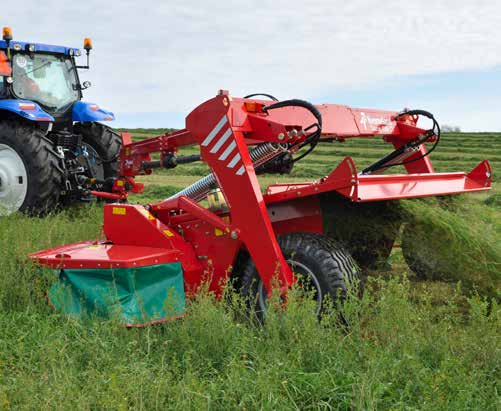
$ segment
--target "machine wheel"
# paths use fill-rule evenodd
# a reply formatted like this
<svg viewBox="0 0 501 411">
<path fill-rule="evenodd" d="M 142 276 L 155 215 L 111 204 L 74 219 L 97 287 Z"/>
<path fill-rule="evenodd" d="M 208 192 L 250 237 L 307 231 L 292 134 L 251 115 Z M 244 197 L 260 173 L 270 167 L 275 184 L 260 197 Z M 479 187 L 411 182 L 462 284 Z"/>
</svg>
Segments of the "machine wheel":
<svg viewBox="0 0 501 411">
<path fill-rule="evenodd" d="M 316 302 L 316 315 L 321 316 L 324 299 L 329 296 L 332 302 L 346 299 L 348 285 L 360 280 L 360 271 L 356 263 L 346 250 L 336 242 L 322 235 L 314 233 L 292 233 L 277 237 L 278 242 L 287 261 L 300 281 L 300 286 L 311 292 Z M 248 302 L 250 311 L 254 313 L 258 320 L 263 320 L 266 309 L 267 292 L 251 259 L 241 273 L 241 286 L 240 293 Z"/>
<path fill-rule="evenodd" d="M 64 180 L 64 172 L 61 166 L 61 160 L 52 147 L 52 143 L 44 137 L 44 133 L 36 126 L 23 121 L 10 119 L 0 121 L 0 215 L 6 215 L 18 210 L 31 215 L 41 215 L 57 207 Z"/>
<path fill-rule="evenodd" d="M 87 152 L 89 156 L 79 156 L 79 161 L 88 169 L 91 176 L 100 180 L 104 180 L 110 177 L 115 177 L 117 173 L 118 159 L 122 143 L 120 135 L 111 128 L 96 122 L 89 122 L 87 123 L 76 123 L 74 126 L 74 133 L 82 135 L 82 143 L 84 148 Z"/>
</svg>

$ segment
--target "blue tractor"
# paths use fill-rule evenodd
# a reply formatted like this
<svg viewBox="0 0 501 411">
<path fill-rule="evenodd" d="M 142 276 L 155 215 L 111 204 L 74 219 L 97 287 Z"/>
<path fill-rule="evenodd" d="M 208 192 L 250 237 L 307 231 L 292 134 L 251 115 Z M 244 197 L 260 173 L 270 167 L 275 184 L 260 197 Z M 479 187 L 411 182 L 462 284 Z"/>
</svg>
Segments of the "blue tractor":
<svg viewBox="0 0 501 411">
<path fill-rule="evenodd" d="M 92 48 L 91 39 L 84 39 L 84 47 L 87 57 L 87 65 L 78 67 L 75 59 L 82 54 L 79 49 L 50 45 L 14 41 L 11 28 L 3 28 L 3 39 L 0 43 L 0 216 L 18 211 L 31 215 L 39 215 L 76 201 L 91 201 L 95 199 L 89 194 L 90 188 L 104 189 L 107 184 L 112 184 L 116 171 L 121 144 L 120 135 L 101 122 L 114 121 L 114 115 L 95 104 L 82 101 L 82 91 L 90 86 L 89 82 L 80 82 L 78 69 L 89 69 L 89 53 Z"/>
</svg>

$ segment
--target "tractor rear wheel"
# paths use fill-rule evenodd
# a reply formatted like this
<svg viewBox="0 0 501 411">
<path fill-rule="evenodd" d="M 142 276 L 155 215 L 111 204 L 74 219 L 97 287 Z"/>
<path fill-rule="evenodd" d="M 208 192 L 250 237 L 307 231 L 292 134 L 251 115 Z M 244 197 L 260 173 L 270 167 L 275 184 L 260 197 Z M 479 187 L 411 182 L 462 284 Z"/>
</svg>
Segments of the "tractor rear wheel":
<svg viewBox="0 0 501 411">
<path fill-rule="evenodd" d="M 285 259 L 291 267 L 298 280 L 299 286 L 314 298 L 316 305 L 316 314 L 319 318 L 323 311 L 324 303 L 328 297 L 334 304 L 344 301 L 347 297 L 350 286 L 356 286 L 361 287 L 360 271 L 356 263 L 347 251 L 342 246 L 325 236 L 314 233 L 291 233 L 282 235 L 277 238 Z M 267 292 L 253 262 L 250 259 L 240 276 L 240 293 L 247 302 L 249 309 L 259 321 L 263 321 L 266 310 Z"/>
<path fill-rule="evenodd" d="M 88 176 L 103 180 L 117 175 L 118 159 L 120 152 L 122 142 L 119 134 L 109 127 L 96 122 L 90 122 L 86 123 L 76 123 L 74 126 L 74 133 L 82 135 L 82 144 L 87 154 L 86 156 L 80 156 L 79 160 L 87 171 Z"/>
<path fill-rule="evenodd" d="M 6 215 L 19 210 L 30 215 L 42 215 L 57 207 L 64 180 L 64 171 L 61 165 L 61 159 L 53 149 L 50 141 L 45 138 L 44 134 L 35 124 L 31 124 L 21 120 L 13 119 L 0 120 L 0 215 Z"/>
</svg>

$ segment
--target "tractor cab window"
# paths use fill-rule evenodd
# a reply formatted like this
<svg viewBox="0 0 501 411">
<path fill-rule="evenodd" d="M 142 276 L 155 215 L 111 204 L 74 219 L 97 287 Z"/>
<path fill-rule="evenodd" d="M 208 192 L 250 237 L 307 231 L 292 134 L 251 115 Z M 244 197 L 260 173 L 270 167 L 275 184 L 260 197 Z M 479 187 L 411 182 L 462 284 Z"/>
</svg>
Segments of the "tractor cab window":
<svg viewBox="0 0 501 411">
<path fill-rule="evenodd" d="M 20 53 L 15 55 L 13 59 L 13 76 L 14 82 L 12 88 L 13 92 L 17 98 L 35 101 L 46 107 L 49 110 L 53 112 L 63 111 L 71 104 L 80 99 L 80 94 L 77 86 L 78 82 L 75 68 L 71 59 L 61 56 L 42 54 L 29 55 Z"/>
</svg>

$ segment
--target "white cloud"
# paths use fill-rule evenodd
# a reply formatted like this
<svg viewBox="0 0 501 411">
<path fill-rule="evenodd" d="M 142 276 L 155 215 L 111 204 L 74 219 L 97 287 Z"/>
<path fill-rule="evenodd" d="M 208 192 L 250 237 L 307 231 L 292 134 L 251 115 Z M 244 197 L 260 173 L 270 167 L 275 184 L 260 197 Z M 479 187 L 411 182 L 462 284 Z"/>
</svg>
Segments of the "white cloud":
<svg viewBox="0 0 501 411">
<path fill-rule="evenodd" d="M 186 112 L 215 93 L 220 88 L 229 89 L 235 96 L 258 91 L 274 93 L 282 97 L 314 98 L 319 95 L 335 95 L 336 88 L 372 85 L 395 76 L 489 68 L 501 64 L 501 3 L 496 1 L 428 0 L 410 2 L 396 1 L 340 0 L 291 1 L 183 1 L 89 0 L 82 4 L 62 1 L 48 0 L 43 3 L 25 0 L 22 7 L 10 7 L 2 22 L 13 27 L 15 37 L 24 40 L 80 46 L 83 36 L 92 36 L 95 47 L 91 59 L 92 70 L 80 76 L 92 81 L 94 85 L 85 96 L 118 112 Z"/>
</svg>

